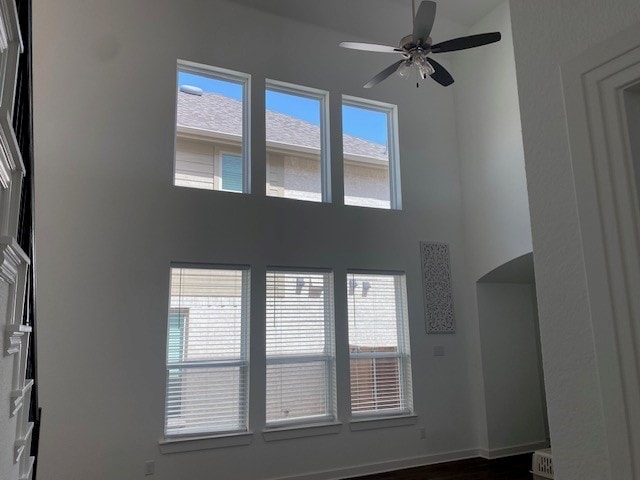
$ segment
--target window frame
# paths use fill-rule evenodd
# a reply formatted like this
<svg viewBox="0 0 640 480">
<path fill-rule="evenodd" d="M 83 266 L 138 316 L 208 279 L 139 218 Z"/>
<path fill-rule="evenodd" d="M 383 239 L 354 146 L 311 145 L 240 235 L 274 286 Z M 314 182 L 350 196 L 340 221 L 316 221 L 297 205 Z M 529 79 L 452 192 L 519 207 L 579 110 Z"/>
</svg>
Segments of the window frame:
<svg viewBox="0 0 640 480">
<path fill-rule="evenodd" d="M 402 210 L 402 201 L 401 178 L 399 143 L 398 112 L 397 105 L 387 103 L 348 95 L 342 95 L 341 110 L 341 118 L 343 118 L 343 107 L 347 106 L 369 110 L 386 114 L 387 118 L 387 148 L 389 156 L 389 199 L 390 205 L 389 210 Z M 361 208 L 369 208 L 383 210 L 387 210 L 385 208 L 356 205 L 352 205 L 344 203 L 345 192 L 342 200 L 345 206 Z M 341 135 L 344 143 L 344 123 L 342 127 Z M 343 153 L 342 161 L 344 170 L 345 158 Z"/>
<path fill-rule="evenodd" d="M 320 105 L 320 170 L 321 198 L 320 202 L 284 197 L 276 197 L 267 193 L 267 197 L 283 198 L 285 199 L 313 203 L 332 203 L 331 174 L 331 166 L 329 108 L 330 100 L 328 91 L 311 87 L 303 86 L 271 79 L 265 79 L 265 85 L 264 89 L 265 97 L 264 109 L 265 123 L 265 138 L 266 136 L 266 115 L 267 111 L 266 100 L 267 91 L 271 91 L 319 101 Z M 268 163 L 267 153 L 265 151 L 265 159 Z"/>
<path fill-rule="evenodd" d="M 323 290 L 325 319 L 324 326 L 324 342 L 325 354 L 319 354 L 271 356 L 267 353 L 266 346 L 267 314 L 267 292 L 265 288 L 265 366 L 266 370 L 271 365 L 282 365 L 324 361 L 327 381 L 327 388 L 325 392 L 325 401 L 329 412 L 324 415 L 314 415 L 269 421 L 265 418 L 264 431 L 275 430 L 289 427 L 294 428 L 301 428 L 337 422 L 338 418 L 337 405 L 337 378 L 335 324 L 336 320 L 335 307 L 334 273 L 331 269 L 313 268 L 279 267 L 267 266 L 265 276 L 265 287 L 269 284 L 267 278 L 270 273 L 296 274 L 328 274 Z M 267 384 L 265 380 L 264 396 L 266 405 Z"/>
<path fill-rule="evenodd" d="M 240 144 L 243 171 L 242 192 L 222 190 L 220 177 L 220 189 L 216 188 L 215 163 L 214 170 L 213 191 L 219 191 L 246 194 L 251 194 L 251 113 L 251 74 L 244 73 L 185 60 L 177 59 L 176 77 L 174 125 L 174 149 L 172 179 L 173 187 L 192 188 L 196 187 L 184 187 L 175 184 L 175 177 L 177 153 L 178 123 L 177 111 L 178 107 L 179 77 L 180 72 L 189 73 L 214 79 L 242 85 L 242 136 Z M 219 146 L 213 143 L 214 151 L 218 150 Z"/>
<path fill-rule="evenodd" d="M 351 381 L 351 375 L 349 371 L 349 404 L 351 411 L 351 421 L 355 422 L 392 417 L 411 417 L 415 415 L 413 400 L 413 389 L 410 340 L 410 325 L 408 311 L 408 296 L 406 280 L 406 273 L 402 271 L 391 271 L 348 269 L 346 280 L 347 292 L 347 336 L 350 337 L 349 297 L 357 293 L 349 293 L 350 275 L 390 276 L 394 278 L 394 288 L 396 303 L 397 352 L 366 352 L 354 354 L 349 351 L 349 366 L 352 359 L 373 359 L 375 364 L 375 359 L 397 358 L 399 362 L 398 372 L 399 396 L 401 401 L 404 397 L 406 408 L 383 409 L 376 411 L 355 412 L 352 410 L 351 395 L 352 386 Z"/>
<path fill-rule="evenodd" d="M 169 288 L 166 333 L 165 370 L 165 400 L 163 434 L 165 440 L 169 442 L 194 438 L 217 437 L 225 437 L 231 435 L 249 433 L 250 385 L 250 334 L 251 312 L 251 269 L 249 265 L 224 264 L 180 263 L 171 262 L 169 270 Z M 169 339 L 170 317 L 172 313 L 181 313 L 188 312 L 188 307 L 171 307 L 171 278 L 173 269 L 230 270 L 242 271 L 241 298 L 241 307 L 240 351 L 239 360 L 212 361 L 202 360 L 190 362 L 169 363 Z M 240 389 L 244 388 L 244 403 L 239 404 L 240 418 L 244 419 L 244 428 L 232 430 L 213 430 L 188 433 L 167 434 L 167 426 L 169 415 L 168 403 L 169 397 L 168 392 L 170 369 L 183 368 L 227 368 L 236 366 L 240 368 L 242 380 L 239 385 Z M 184 320 L 184 324 L 188 323 L 189 314 L 187 313 Z M 188 332 L 184 331 L 184 338 L 185 343 L 188 336 Z"/>
</svg>

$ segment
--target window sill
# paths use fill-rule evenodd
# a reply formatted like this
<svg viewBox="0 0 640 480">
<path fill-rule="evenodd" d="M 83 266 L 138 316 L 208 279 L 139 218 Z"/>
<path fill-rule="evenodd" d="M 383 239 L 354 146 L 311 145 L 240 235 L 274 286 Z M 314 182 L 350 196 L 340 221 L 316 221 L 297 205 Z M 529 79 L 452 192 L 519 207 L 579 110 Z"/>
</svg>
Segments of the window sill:
<svg viewBox="0 0 640 480">
<path fill-rule="evenodd" d="M 343 424 L 339 422 L 331 423 L 324 423 L 312 425 L 304 425 L 280 427 L 268 428 L 262 431 L 262 434 L 265 441 L 275 441 L 298 438 L 335 434 L 339 433 Z"/>
<path fill-rule="evenodd" d="M 412 413 L 408 415 L 376 417 L 371 417 L 355 418 L 350 421 L 350 431 L 361 431 L 375 429 L 396 427 L 412 425 L 416 424 L 418 417 Z"/>
<path fill-rule="evenodd" d="M 222 448 L 236 446 L 247 445 L 251 443 L 253 439 L 253 432 L 242 432 L 229 434 L 193 437 L 164 438 L 159 440 L 159 446 L 161 454 L 169 454 L 182 452 Z"/>
</svg>

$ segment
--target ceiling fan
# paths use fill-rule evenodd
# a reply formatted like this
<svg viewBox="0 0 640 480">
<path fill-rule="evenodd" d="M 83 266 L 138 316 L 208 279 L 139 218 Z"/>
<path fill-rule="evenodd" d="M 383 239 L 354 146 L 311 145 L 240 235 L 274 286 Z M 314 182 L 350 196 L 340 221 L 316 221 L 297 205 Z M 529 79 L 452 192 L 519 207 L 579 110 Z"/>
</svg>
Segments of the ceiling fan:
<svg viewBox="0 0 640 480">
<path fill-rule="evenodd" d="M 430 35 L 434 23 L 436 12 L 436 3 L 428 0 L 422 1 L 416 15 L 414 0 L 412 1 L 413 32 L 401 39 L 399 47 L 359 42 L 343 42 L 339 45 L 345 48 L 375 52 L 400 54 L 403 58 L 380 72 L 364 85 L 364 88 L 371 88 L 384 80 L 396 72 L 403 78 L 408 78 L 413 68 L 417 71 L 420 78 L 425 79 L 429 76 L 441 85 L 448 86 L 454 83 L 453 77 L 443 66 L 427 55 L 462 50 L 493 43 L 501 40 L 501 34 L 496 32 L 460 37 L 433 45 Z"/>
</svg>

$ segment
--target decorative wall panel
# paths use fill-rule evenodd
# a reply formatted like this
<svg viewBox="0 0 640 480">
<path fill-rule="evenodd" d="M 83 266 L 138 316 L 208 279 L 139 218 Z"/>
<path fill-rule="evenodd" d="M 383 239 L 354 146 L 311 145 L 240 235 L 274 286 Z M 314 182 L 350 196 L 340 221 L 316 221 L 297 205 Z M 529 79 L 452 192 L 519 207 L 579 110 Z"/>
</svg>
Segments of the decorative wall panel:
<svg viewBox="0 0 640 480">
<path fill-rule="evenodd" d="M 425 311 L 427 333 L 433 334 L 446 333 L 455 333 L 455 322 L 451 281 L 449 248 L 447 244 L 431 242 L 420 242 L 421 253 L 422 273 Z"/>
</svg>

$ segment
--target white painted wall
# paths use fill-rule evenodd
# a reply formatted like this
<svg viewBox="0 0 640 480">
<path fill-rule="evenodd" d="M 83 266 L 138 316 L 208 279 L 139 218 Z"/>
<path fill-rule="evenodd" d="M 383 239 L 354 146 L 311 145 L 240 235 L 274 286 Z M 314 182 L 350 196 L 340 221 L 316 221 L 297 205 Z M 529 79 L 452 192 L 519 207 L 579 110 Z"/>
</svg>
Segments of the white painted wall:
<svg viewBox="0 0 640 480">
<path fill-rule="evenodd" d="M 518 95 L 509 6 L 506 0 L 472 27 L 469 34 L 499 31 L 503 38 L 499 43 L 472 50 L 457 52 L 453 58 L 457 82 L 455 92 L 461 177 L 464 205 L 465 233 L 469 264 L 473 281 L 503 264 L 532 250 L 529 210 L 526 183 Z"/>
<path fill-rule="evenodd" d="M 463 201 L 466 256 L 469 267 L 467 281 L 474 295 L 474 307 L 476 304 L 476 281 L 486 274 L 516 258 L 531 251 L 532 247 L 516 77 L 509 5 L 505 0 L 472 27 L 465 34 L 475 34 L 496 31 L 502 32 L 502 39 L 499 43 L 451 55 L 456 80 L 455 89 L 455 101 L 458 145 Z M 480 447 L 488 451 L 503 448 L 506 444 L 523 446 L 522 435 L 515 435 L 511 443 L 507 441 L 508 432 L 497 442 L 490 440 L 487 421 L 489 412 L 496 409 L 485 402 L 496 398 L 485 393 L 474 404 L 480 437 Z M 481 372 L 478 378 L 471 380 L 478 383 L 481 390 L 501 387 L 483 384 L 483 378 L 492 373 Z M 529 426 L 530 438 L 537 438 L 538 424 L 532 421 Z M 505 381 L 503 388 L 508 392 L 511 386 Z M 505 411 L 505 423 L 509 417 Z"/>
<path fill-rule="evenodd" d="M 631 145 L 631 151 L 637 190 L 640 198 L 640 86 L 636 86 L 625 93 L 625 102 L 629 132 L 629 138 Z"/>
<path fill-rule="evenodd" d="M 531 284 L 501 283 L 477 283 L 477 289 L 482 351 L 489 451 L 497 451 L 519 445 L 544 444 L 547 439 L 541 371 L 539 363 L 535 286 Z"/>
<path fill-rule="evenodd" d="M 395 78 L 368 92 L 360 85 L 391 61 L 388 56 L 345 51 L 337 47 L 344 35 L 262 13 L 219 0 L 152 1 L 38 0 L 34 2 L 34 67 L 36 178 L 36 233 L 38 245 L 40 398 L 46 420 L 42 428 L 39 474 L 43 480 L 90 478 L 95 480 L 141 478 L 144 460 L 156 460 L 156 479 L 209 478 L 213 472 L 224 480 L 279 477 L 391 461 L 395 467 L 432 460 L 427 455 L 477 449 L 478 429 L 471 404 L 482 395 L 479 385 L 479 350 L 471 290 L 460 281 L 466 277 L 453 93 L 430 82 L 418 90 Z M 337 293 L 346 291 L 346 268 L 399 269 L 407 272 L 415 406 L 419 419 L 416 426 L 352 432 L 345 423 L 339 435 L 265 443 L 260 433 L 264 416 L 262 351 L 264 295 L 257 280 L 267 265 L 333 268 Z M 251 428 L 256 434 L 250 446 L 161 456 L 157 442 L 162 434 L 165 380 L 164 363 L 170 261 L 251 264 L 253 269 L 252 380 Z M 249 196 L 172 187 L 175 69 L 177 57 L 253 74 L 253 194 Z M 301 203 L 265 196 L 263 82 L 265 77 L 331 91 L 334 205 Z M 398 104 L 404 211 L 384 211 L 341 206 L 340 97 L 342 93 Z M 455 336 L 425 336 L 420 280 L 419 239 L 450 243 L 458 330 Z M 339 369 L 339 413 L 345 422 L 347 381 L 346 296 L 336 296 Z M 446 346 L 445 358 L 431 356 L 435 344 Z M 427 439 L 420 441 L 418 428 L 425 426 Z M 439 30 L 440 39 L 451 35 Z"/>
<path fill-rule="evenodd" d="M 556 476 L 560 480 L 611 479 L 603 418 L 603 411 L 591 323 L 575 192 L 569 151 L 559 65 L 573 58 L 640 20 L 640 4 L 635 0 L 539 0 L 535 2 L 524 0 L 511 0 L 511 10 L 528 188 L 530 204 L 543 356 L 550 426 Z"/>
</svg>

